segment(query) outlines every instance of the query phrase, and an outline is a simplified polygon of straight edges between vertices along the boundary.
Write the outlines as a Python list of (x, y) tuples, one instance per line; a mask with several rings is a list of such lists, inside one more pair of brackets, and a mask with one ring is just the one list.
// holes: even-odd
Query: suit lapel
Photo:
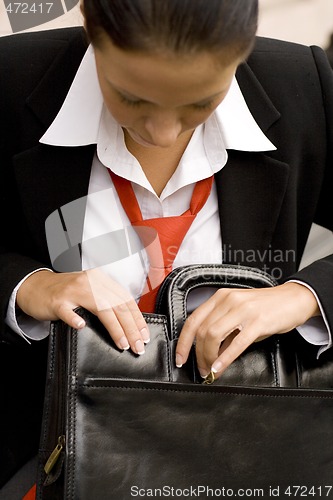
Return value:
[[(87, 48), (87, 43), (84, 37), (84, 32), (82, 28), (67, 28), (68, 35), (68, 39), (62, 39), (52, 38), (52, 32), (47, 38), (43, 39), (43, 44), (44, 52), (48, 54), (48, 60), (52, 61), (48, 69), (42, 74), (37, 86), (32, 91), (26, 102), (27, 106), (46, 128), (50, 125), (61, 107), (76, 74), (78, 68)], [(52, 58), (50, 54), (54, 55)]]
[(259, 126), (264, 133), (280, 118), (280, 113), (276, 108), (253, 72), (249, 64), (245, 63), (238, 67), (236, 75), (237, 81), (241, 89), (243, 95), (250, 110)]
[[(289, 165), (274, 159), (265, 153), (253, 153), (228, 150), (228, 164), (215, 176), (218, 194), (224, 262), (263, 268), (269, 257), (274, 233), (287, 187), (289, 175)], [(256, 78), (248, 64), (244, 64), (237, 70), (237, 79), (250, 110), (261, 129), (264, 133), (279, 120), (280, 115)]]
[(245, 153), (233, 151), (229, 151), (229, 159), (227, 164), (216, 176), (216, 183), (219, 196), (219, 207), (222, 237), (224, 262), (228, 263), (246, 265), (256, 267), (263, 267), (269, 256), (269, 249), (277, 223), (287, 185), (289, 174), (289, 166), (284, 163), (274, 160), (261, 153)]
[[(76, 200), (82, 199), (81, 210), (77, 212), (74, 239), (82, 237), (85, 197), (87, 193), (93, 155), (95, 149), (95, 145), (71, 148), (48, 146), (38, 143), (40, 138), (53, 121), (63, 102), (71, 85), (87, 47), (82, 28), (70, 28), (66, 30), (54, 30), (44, 37), (43, 42), (44, 51), (47, 55), (47, 61), (51, 61), (49, 67), (41, 60), (41, 76), (36, 87), (32, 89), (26, 100), (26, 111), (22, 128), (26, 132), (23, 143), (27, 148), (38, 145), (15, 156), (13, 161), (24, 212), (32, 235), (36, 243), (36, 248), (41, 249), (40, 259), (48, 263), (49, 257), (45, 233), (45, 223), (50, 214), (61, 207)], [(39, 58), (35, 66), (37, 75)]]
[[(43, 249), (42, 258), (48, 260), (48, 252), (45, 234), (45, 223), (50, 214), (73, 201), (77, 203), (72, 206), (76, 212), (74, 230), (70, 233), (73, 245), (82, 241), (83, 221), (91, 168), (95, 145), (82, 147), (68, 148), (39, 145), (38, 146), (15, 157), (14, 161), (18, 185), (21, 192), (22, 205), (31, 231), (39, 247)], [(81, 204), (76, 201), (81, 199)], [(29, 185), (29, 189), (24, 188)]]

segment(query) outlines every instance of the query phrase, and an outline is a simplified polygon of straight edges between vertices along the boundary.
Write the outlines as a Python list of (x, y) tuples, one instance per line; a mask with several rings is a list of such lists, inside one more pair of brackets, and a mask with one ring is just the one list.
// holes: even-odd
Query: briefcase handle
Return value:
[(156, 313), (166, 315), (169, 322), (169, 328), (171, 339), (177, 339), (187, 317), (187, 299), (190, 292), (200, 287), (229, 288), (245, 288), (243, 289), (272, 287), (277, 285), (276, 280), (267, 273), (259, 269), (245, 266), (239, 266), (224, 264), (200, 265), (183, 266), (173, 270), (165, 279), (158, 293), (156, 304)]

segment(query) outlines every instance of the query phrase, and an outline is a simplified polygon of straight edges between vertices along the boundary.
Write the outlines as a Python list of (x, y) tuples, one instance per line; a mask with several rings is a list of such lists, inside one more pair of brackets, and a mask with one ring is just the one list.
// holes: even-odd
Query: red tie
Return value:
[(156, 297), (160, 285), (166, 276), (171, 272), (173, 263), (183, 240), (197, 214), (205, 204), (210, 193), (213, 181), (213, 176), (209, 178), (197, 182), (194, 188), (190, 204), (190, 208), (181, 215), (168, 217), (143, 220), (141, 211), (134, 192), (132, 185), (130, 181), (119, 176), (109, 170), (110, 175), (124, 209), (133, 227), (140, 238), (148, 256), (150, 266), (146, 284), (138, 304), (141, 311), (146, 312), (154, 312)]

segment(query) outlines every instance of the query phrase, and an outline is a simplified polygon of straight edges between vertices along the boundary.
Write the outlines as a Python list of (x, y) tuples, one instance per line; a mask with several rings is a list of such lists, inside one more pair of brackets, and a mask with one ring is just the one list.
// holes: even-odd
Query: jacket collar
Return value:
[[(43, 126), (43, 130), (49, 126), (57, 114), (64, 100), (74, 78), (78, 67), (87, 48), (87, 43), (83, 29), (78, 27), (51, 31), (43, 39), (43, 49), (45, 53), (54, 54), (54, 58), (48, 57), (52, 62), (47, 70), (41, 77), (37, 85), (32, 91), (26, 102), (27, 105)], [(51, 100), (50, 98), (50, 89), (53, 89)], [(63, 36), (56, 36), (59, 31)], [(37, 61), (36, 66), (39, 66)]]

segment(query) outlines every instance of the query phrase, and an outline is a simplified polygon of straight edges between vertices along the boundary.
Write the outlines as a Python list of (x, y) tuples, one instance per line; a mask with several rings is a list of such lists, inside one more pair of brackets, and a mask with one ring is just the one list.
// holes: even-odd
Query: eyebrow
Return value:
[[(139, 101), (150, 104), (154, 104), (151, 102), (146, 100), (132, 94), (126, 91), (115, 86), (110, 82), (108, 82), (119, 94), (130, 99), (136, 100)], [(223, 91), (218, 92), (215, 94), (207, 97), (199, 101), (187, 104), (187, 106), (194, 105), (200, 105), (204, 104), (213, 100), (217, 97), (225, 92), (225, 90), (221, 90)]]

